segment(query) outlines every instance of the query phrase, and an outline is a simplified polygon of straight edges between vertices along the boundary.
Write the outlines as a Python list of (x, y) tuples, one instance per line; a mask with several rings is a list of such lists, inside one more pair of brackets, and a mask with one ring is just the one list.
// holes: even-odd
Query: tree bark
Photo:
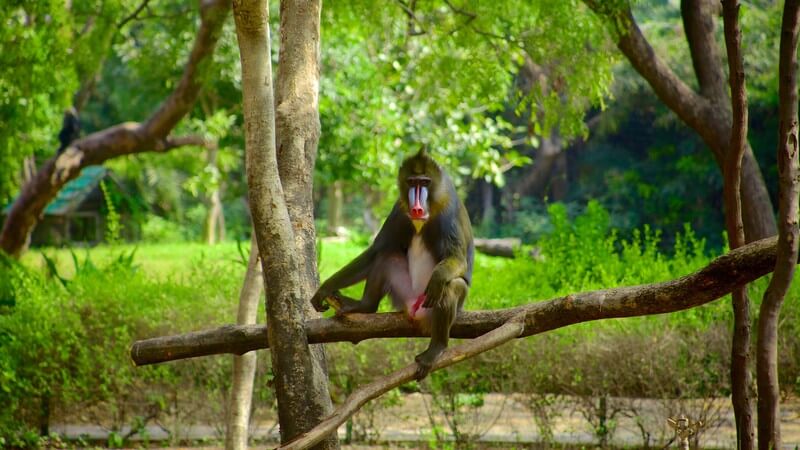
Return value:
[[(313, 296), (319, 284), (316, 250), (316, 230), (314, 221), (313, 176), (320, 133), (319, 105), (321, 0), (280, 0), (280, 44), (278, 73), (275, 93), (277, 146), (277, 163), (292, 225), (295, 232), (295, 246), (301, 271), (300, 276), (297, 318), (302, 326), (303, 319), (320, 317), (308, 300)], [(309, 377), (308, 384), (304, 385), (305, 401), (313, 414), (309, 417), (300, 417), (303, 432), (332, 412), (333, 408), (328, 390), (328, 376), (324, 346), (311, 346), (310, 351), (312, 365), (305, 375)], [(335, 435), (327, 438), (316, 447), (322, 449), (339, 449), (338, 439)]]
[[(719, 167), (723, 169), (731, 132), (731, 114), (728, 95), (724, 85), (724, 76), (719, 76), (722, 62), (716, 49), (710, 5), (707, 0), (682, 1), (682, 14), (694, 66), (702, 68), (696, 73), (701, 92), (696, 92), (678, 77), (662, 59), (658, 57), (636, 23), (629, 6), (619, 9), (615, 6), (615, 2), (604, 2), (597, 0), (582, 0), (596, 13), (607, 18), (615, 28), (616, 45), (638, 73), (645, 79), (662, 102), (674, 112), (684, 123), (697, 132), (712, 152)], [(742, 164), (741, 197), (746, 240), (750, 242), (774, 235), (776, 228), (773, 208), (760, 170), (750, 147), (746, 145)], [(716, 70), (708, 66), (718, 66)]]
[[(519, 313), (526, 312), (526, 326), (523, 337), (586, 321), (667, 313), (695, 307), (717, 299), (730, 292), (737, 286), (753, 281), (775, 269), (777, 238), (773, 237), (748, 244), (719, 257), (700, 270), (675, 280), (645, 285), (615, 288), (574, 294), (513, 308), (487, 311), (462, 311), (451, 329), (451, 338), (473, 338), (484, 334), (500, 326)], [(174, 336), (153, 338), (133, 343), (130, 356), (136, 365), (143, 365), (201, 356), (224, 353), (240, 354), (271, 345), (266, 338), (269, 326), (254, 325), (245, 327), (228, 325), (217, 329)], [(309, 343), (336, 342), (344, 341), (356, 343), (366, 339), (402, 337), (425, 337), (424, 333), (408, 321), (404, 313), (386, 313), (382, 314), (354, 314), (328, 319), (314, 319), (305, 323)]]
[[(251, 352), (245, 354), (233, 356), (233, 371), (231, 392), (229, 402), (225, 446), (226, 450), (242, 450), (247, 448), (249, 423), (252, 400), (252, 395), (257, 362), (257, 353)], [(237, 325), (248, 325), (256, 322), (258, 304), (264, 283), (263, 274), (259, 261), (257, 244), (253, 236), (251, 240), (250, 253), (247, 268), (240, 294), (237, 321)]]
[[(295, 230), (297, 247), (301, 257), (300, 263), (304, 271), (302, 290), (311, 298), (318, 284), (318, 276), (316, 264), (316, 240), (313, 211), (313, 171), (316, 159), (320, 128), (318, 105), (321, 0), (281, 0), (280, 5), (280, 34), (281, 40), (278, 71), (276, 83), (276, 122), (278, 163), (281, 181), (283, 185), (290, 217)], [(314, 311), (308, 301), (304, 305), (309, 313)]]
[(208, 63), (218, 40), (229, 9), (229, 0), (205, 0), (200, 3), (201, 23), (194, 45), (177, 87), (159, 108), (144, 123), (126, 122), (89, 135), (75, 141), (60, 154), (47, 161), (30, 182), (25, 184), (9, 212), (0, 235), (0, 249), (15, 257), (19, 257), (26, 248), (32, 231), (45, 208), (67, 182), (78, 176), (84, 167), (101, 164), (106, 160), (120, 156), (147, 151), (163, 152), (182, 145), (205, 145), (204, 139), (197, 137), (169, 137), (169, 133), (193, 105), (199, 93)]
[(779, 77), (779, 131), (777, 155), (780, 190), (779, 201), (779, 231), (777, 257), (774, 273), (762, 300), (758, 324), (757, 365), (758, 413), (758, 437), (759, 449), (765, 450), (781, 448), (779, 388), (777, 356), (778, 325), (780, 309), (793, 278), (798, 251), (798, 106), (797, 79), (797, 47), (800, 28), (800, 0), (787, 0), (784, 6), (780, 46)]
[[(745, 78), (741, 53), (741, 35), (738, 24), (739, 5), (737, 0), (724, 0), (722, 4), (724, 19), (724, 30), (730, 73), (731, 111), (730, 116), (732, 120), (729, 146), (724, 163), (724, 201), (726, 213), (726, 225), (730, 247), (734, 249), (744, 245), (744, 227), (742, 221), (740, 186), (742, 163), (747, 137), (747, 121), (748, 117)], [(737, 445), (740, 450), (752, 449), (754, 444), (753, 419), (749, 392), (750, 380), (750, 305), (745, 286), (740, 286), (732, 292), (734, 319), (731, 355), (731, 383), (732, 397), (737, 433)], [(713, 24), (709, 15), (689, 14), (693, 9), (685, 4), (701, 5), (705, 2), (684, 0), (684, 20), (687, 25), (687, 31), (702, 28), (710, 39), (695, 38), (689, 41), (706, 42), (713, 42)], [(700, 67), (704, 61), (695, 61), (695, 67), (702, 90), (704, 85), (717, 84), (722, 71), (711, 71)], [(707, 23), (699, 26), (689, 26), (693, 19), (700, 19)], [(715, 54), (715, 45), (705, 45), (714, 49), (704, 50), (709, 54)], [(703, 81), (704, 77), (711, 81)]]
[[(321, 347), (314, 351), (308, 346), (304, 325), (305, 312), (310, 297), (309, 286), (317, 277), (308, 275), (309, 261), (305, 260), (306, 252), (298, 252), (299, 246), (305, 247), (309, 226), (313, 237), (313, 220), (309, 223), (292, 222), (289, 207), (298, 208), (297, 189), (290, 187), (299, 180), (286, 175), (287, 191), (285, 197), (278, 165), (283, 156), (279, 157), (275, 140), (276, 120), (272, 81), (268, 1), (234, 1), (234, 13), (241, 57), (248, 187), (255, 233), (265, 278), (271, 281), (266, 285), (268, 338), (270, 344), (280, 427), (281, 442), (285, 442), (310, 429), (331, 412)], [(293, 5), (285, 9), (282, 3), (282, 34), (287, 32), (286, 27), (293, 28), (292, 23), (283, 24), (289, 16), (315, 15), (319, 24), (318, 2), (316, 12), (313, 5)], [(334, 437), (322, 443), (322, 447), (337, 447), (337, 441)], [(290, 57), (281, 63), (281, 71), (292, 68)], [(292, 107), (307, 109), (316, 105), (293, 103)], [(311, 177), (310, 173), (296, 173), (298, 177)], [(291, 148), (282, 147), (280, 152), (291, 152)]]

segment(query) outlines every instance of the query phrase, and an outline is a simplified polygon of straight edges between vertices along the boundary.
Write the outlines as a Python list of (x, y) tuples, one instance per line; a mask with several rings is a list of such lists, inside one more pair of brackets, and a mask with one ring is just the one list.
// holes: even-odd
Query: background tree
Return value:
[(762, 301), (758, 322), (757, 366), (758, 396), (758, 435), (759, 449), (781, 448), (780, 415), (780, 396), (777, 359), (778, 323), (781, 307), (793, 279), (797, 263), (798, 247), (798, 110), (797, 77), (797, 48), (800, 29), (800, 2), (790, 0), (785, 3), (781, 28), (778, 87), (780, 101), (777, 157), (780, 182), (778, 242), (779, 250), (776, 261), (775, 271)]
[[(694, 89), (680, 78), (655, 52), (639, 28), (628, 2), (598, 2), (588, 0), (584, 2), (599, 15), (607, 20), (618, 48), (640, 75), (645, 78), (659, 98), (689, 126), (699, 134), (713, 154), (720, 168), (729, 152), (731, 125), (730, 97), (725, 84), (724, 68), (716, 39), (717, 29), (713, 16), (717, 9), (706, 0), (688, 0), (681, 3), (683, 26), (690, 53), (698, 89)], [(773, 209), (761, 172), (748, 142), (743, 160), (742, 185), (743, 218), (747, 242), (776, 234)]]

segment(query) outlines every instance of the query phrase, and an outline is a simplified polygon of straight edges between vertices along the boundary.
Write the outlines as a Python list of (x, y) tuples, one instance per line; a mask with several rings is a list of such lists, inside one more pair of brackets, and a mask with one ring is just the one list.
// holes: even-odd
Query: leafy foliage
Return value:
[(27, 2), (23, 1), (12, 1), (0, 9), (0, 122), (5, 125), (0, 129), (0, 165), (4, 168), (0, 173), (0, 204), (5, 204), (16, 189), (23, 158), (44, 150), (53, 153), (62, 112), (70, 103), (71, 97), (77, 85), (77, 73), (71, 57), (74, 20), (65, 9), (64, 2), (56, 1)]
[[(394, 173), (402, 157), (424, 144), (459, 178), (482, 178), (502, 186), (504, 171), (530, 161), (517, 152), (509, 137), (512, 126), (498, 114), (511, 102), (523, 107), (543, 104), (541, 115), (530, 115), (538, 130), (561, 126), (565, 135), (583, 133), (582, 115), (591, 104), (601, 104), (610, 83), (611, 53), (601, 46), (584, 51), (589, 42), (603, 42), (603, 27), (592, 15), (584, 13), (575, 18), (575, 10), (584, 10), (578, 2), (503, 2), (499, 3), (445, 2), (398, 2), (390, 6), (372, 2), (332, 2), (323, 12), (323, 33), (326, 37), (320, 111), (324, 131), (320, 145), (318, 174), (324, 182), (341, 179), (370, 184), (389, 190), (394, 180), (386, 175)], [(529, 98), (513, 98), (514, 75), (526, 54), (543, 65), (569, 57), (574, 58), (578, 49), (582, 59), (577, 66), (554, 70), (553, 76), (560, 89), (535, 90)], [(553, 39), (554, 33), (564, 38)]]

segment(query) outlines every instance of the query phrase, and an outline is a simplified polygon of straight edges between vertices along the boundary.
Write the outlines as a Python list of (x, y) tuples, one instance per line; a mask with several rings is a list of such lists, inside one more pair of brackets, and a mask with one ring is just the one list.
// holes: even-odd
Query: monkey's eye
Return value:
[(429, 186), (431, 182), (431, 178), (423, 175), (421, 176), (414, 176), (410, 177), (407, 179), (407, 183), (411, 186)]

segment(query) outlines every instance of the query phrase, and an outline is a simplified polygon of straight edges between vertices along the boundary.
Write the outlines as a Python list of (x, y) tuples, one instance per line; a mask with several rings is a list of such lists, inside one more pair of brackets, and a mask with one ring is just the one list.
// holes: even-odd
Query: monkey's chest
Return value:
[(436, 263), (432, 254), (425, 244), (421, 236), (417, 235), (413, 237), (407, 253), (409, 275), (411, 284), (411, 289), (415, 297), (422, 294), (427, 286)]

